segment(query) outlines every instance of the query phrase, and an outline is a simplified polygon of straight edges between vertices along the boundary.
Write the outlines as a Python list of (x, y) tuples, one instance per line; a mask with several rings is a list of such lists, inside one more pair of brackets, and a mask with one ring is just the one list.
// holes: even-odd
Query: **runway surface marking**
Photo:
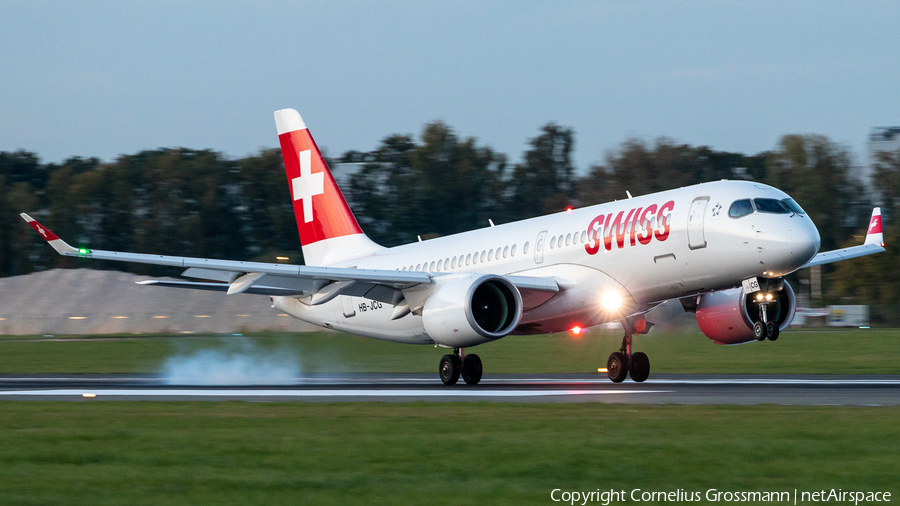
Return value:
[[(844, 385), (900, 385), (900, 379), (847, 378), (843, 379), (805, 378), (718, 378), (669, 378), (649, 379), (642, 385), (827, 385), (839, 386)], [(426, 376), (421, 377), (389, 376), (366, 376), (358, 378), (343, 376), (300, 377), (291, 382), (277, 383), (281, 386), (330, 385), (361, 384), (370, 385), (401, 383), (413, 383), (427, 385), (438, 385), (437, 379)], [(30, 381), (69, 383), (92, 382), (136, 382), (175, 386), (265, 386), (252, 383), (218, 384), (187, 384), (171, 383), (164, 377), (79, 377), (74, 375), (63, 377), (25, 376), (21, 377), (0, 377), (0, 384)], [(516, 377), (514, 378), (484, 378), (480, 384), (484, 386), (493, 385), (587, 384), (594, 385), (614, 385), (607, 377), (592, 378), (556, 377)]]
[(633, 390), (611, 391), (579, 390), (540, 390), (536, 391), (506, 390), (450, 390), (442, 391), (385, 389), (381, 390), (364, 390), (358, 389), (336, 390), (237, 389), (105, 389), (89, 390), (56, 389), (52, 390), (28, 390), (0, 391), (0, 396), (16, 395), (29, 396), (76, 396), (81, 397), (88, 393), (98, 397), (105, 396), (150, 396), (197, 397), (461, 397), (527, 397), (550, 396), (631, 394), (669, 393), (664, 390)]

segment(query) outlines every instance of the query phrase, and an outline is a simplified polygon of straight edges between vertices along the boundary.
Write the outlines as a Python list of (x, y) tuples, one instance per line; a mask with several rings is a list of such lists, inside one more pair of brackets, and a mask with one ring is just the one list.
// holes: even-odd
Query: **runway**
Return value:
[(211, 401), (232, 400), (255, 401), (343, 402), (362, 401), (397, 402), (422, 401), (465, 402), (491, 401), (498, 402), (589, 402), (645, 404), (720, 404), (747, 405), (760, 404), (805, 405), (880, 406), (900, 405), (900, 376), (753, 376), (721, 375), (713, 376), (658, 374), (643, 383), (627, 382), (615, 385), (599, 374), (486, 375), (478, 386), (460, 384), (450, 387), (441, 384), (436, 374), (333, 374), (301, 377), (289, 384), (271, 385), (170, 385), (165, 378), (154, 375), (0, 375), (0, 400), (157, 401)]

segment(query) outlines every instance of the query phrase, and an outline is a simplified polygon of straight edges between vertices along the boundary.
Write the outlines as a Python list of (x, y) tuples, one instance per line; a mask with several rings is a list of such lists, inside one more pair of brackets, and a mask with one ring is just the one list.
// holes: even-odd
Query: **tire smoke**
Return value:
[(204, 349), (168, 358), (162, 366), (161, 373), (167, 385), (280, 385), (297, 384), (302, 373), (299, 359), (293, 350), (284, 349), (270, 350), (262, 348), (247, 339), (236, 341), (229, 340), (228, 347), (224, 349)]

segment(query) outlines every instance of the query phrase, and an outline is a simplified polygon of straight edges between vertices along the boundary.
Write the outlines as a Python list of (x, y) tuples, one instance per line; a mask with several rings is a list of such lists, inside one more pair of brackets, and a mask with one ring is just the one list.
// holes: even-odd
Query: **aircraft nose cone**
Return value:
[(791, 255), (801, 266), (807, 263), (818, 253), (821, 242), (819, 232), (813, 223), (808, 217), (804, 217), (797, 227), (792, 227), (792, 242)]

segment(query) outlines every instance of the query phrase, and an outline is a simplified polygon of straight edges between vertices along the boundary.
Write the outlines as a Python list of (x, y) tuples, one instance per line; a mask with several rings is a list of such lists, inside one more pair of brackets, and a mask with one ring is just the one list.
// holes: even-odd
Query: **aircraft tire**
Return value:
[(609, 379), (615, 383), (621, 383), (626, 377), (628, 373), (627, 357), (622, 352), (614, 352), (609, 357), (607, 364), (607, 371)]
[(461, 374), (465, 383), (469, 385), (475, 385), (479, 383), (482, 377), (483, 369), (482, 362), (479, 356), (474, 354), (467, 354), (462, 362), (462, 369)]
[(757, 321), (753, 326), (753, 330), (754, 336), (758, 341), (764, 341), (767, 336), (767, 330), (765, 325), (761, 321)]
[(778, 339), (780, 331), (778, 326), (770, 322), (767, 326), (767, 336), (768, 340), (772, 341), (776, 341)]
[(455, 355), (448, 355), (443, 356), (440, 362), (439, 369), (439, 374), (442, 381), (445, 385), (451, 386), (457, 383), (461, 370), (461, 365), (459, 357)]
[(632, 360), (630, 373), (633, 381), (638, 382), (643, 382), (649, 377), (650, 369), (650, 364), (648, 356), (642, 352), (637, 352), (632, 354)]

